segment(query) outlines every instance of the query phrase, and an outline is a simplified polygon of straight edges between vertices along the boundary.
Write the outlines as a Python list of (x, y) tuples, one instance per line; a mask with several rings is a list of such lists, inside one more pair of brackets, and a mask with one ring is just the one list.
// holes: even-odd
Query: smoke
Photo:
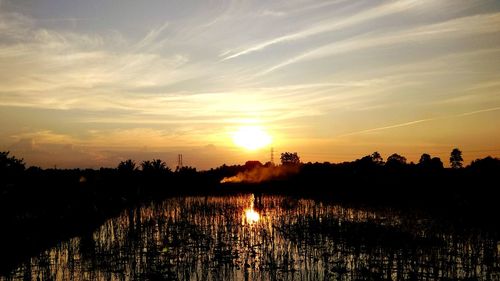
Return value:
[(263, 166), (261, 167), (256, 167), (252, 169), (241, 172), (234, 176), (228, 177), (223, 178), (219, 183), (259, 183), (271, 180), (282, 179), (287, 177), (298, 172), (299, 168), (298, 166), (271, 166), (267, 167)]

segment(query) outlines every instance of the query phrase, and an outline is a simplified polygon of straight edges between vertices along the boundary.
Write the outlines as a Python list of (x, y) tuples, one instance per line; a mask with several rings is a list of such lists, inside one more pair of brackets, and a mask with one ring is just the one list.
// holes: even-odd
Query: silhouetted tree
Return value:
[(418, 166), (419, 167), (426, 170), (438, 170), (443, 168), (443, 164), (439, 157), (431, 157), (429, 154), (425, 153), (423, 154), (422, 154), (419, 161)]
[(405, 165), (407, 160), (405, 157), (398, 154), (394, 153), (387, 158), (387, 161), (385, 165), (388, 167), (401, 167)]
[(3, 170), (24, 170), (25, 168), (25, 164), (23, 161), (23, 159), (19, 159), (14, 156), (9, 156), (10, 152), (11, 151), (6, 151), (8, 152), (0, 152), (0, 169)]
[(151, 161), (147, 160), (142, 162), (141, 165), (142, 171), (147, 173), (151, 172), (152, 173), (159, 173), (164, 172), (171, 171), (167, 166), (165, 162), (159, 159), (154, 159)]
[(482, 173), (499, 173), (500, 171), (500, 159), (498, 158), (494, 158), (490, 156), (487, 157), (482, 159), (477, 159), (471, 162), (469, 168), (474, 171), (478, 171)]
[(423, 154), (422, 154), (419, 161), (419, 165), (423, 167), (430, 165), (432, 159), (430, 155), (426, 153), (425, 153)]
[(360, 169), (365, 170), (374, 168), (374, 166), (383, 166), (384, 164), (383, 158), (381, 156), (378, 152), (374, 152), (370, 155), (367, 155), (355, 161), (356, 164)]
[(354, 171), (359, 172), (369, 172), (369, 173), (373, 172), (379, 168), (377, 167), (381, 167), (383, 160), (379, 153), (377, 152), (372, 153), (374, 154), (367, 155), (361, 158), (354, 161)]
[(141, 163), (141, 167), (142, 171), (147, 172), (147, 171), (151, 171), (152, 169), (152, 162), (150, 160), (146, 160)]
[(300, 163), (300, 159), (297, 153), (295, 152), (293, 153), (289, 152), (286, 152), (282, 153), (280, 158), (281, 160), (282, 165), (286, 166), (287, 165), (297, 165)]
[(118, 166), (118, 171), (123, 172), (133, 172), (137, 169), (136, 164), (133, 160), (129, 159), (125, 161), (121, 161)]
[(171, 172), (171, 169), (167, 166), (165, 162), (159, 159), (153, 159), (153, 167), (155, 171), (170, 172)]
[(176, 172), (182, 174), (195, 174), (197, 171), (195, 167), (188, 166), (184, 166), (182, 167), (178, 167), (176, 168)]
[(10, 181), (12, 178), (20, 176), (24, 171), (25, 169), (25, 164), (23, 161), (23, 159), (19, 159), (14, 156), (9, 156), (9, 151), (5, 152), (0, 152), (0, 181), (4, 182), (8, 180)]
[(444, 167), (443, 163), (439, 157), (433, 157), (431, 160), (430, 165), (431, 163), (431, 168), (434, 169), (443, 169)]
[(379, 152), (373, 152), (371, 156), (372, 162), (377, 165), (382, 166), (384, 163), (383, 158), (381, 156)]
[(450, 156), (450, 164), (452, 168), (457, 169), (462, 167), (463, 158), (462, 157), (462, 153), (458, 148), (454, 148), (451, 153)]

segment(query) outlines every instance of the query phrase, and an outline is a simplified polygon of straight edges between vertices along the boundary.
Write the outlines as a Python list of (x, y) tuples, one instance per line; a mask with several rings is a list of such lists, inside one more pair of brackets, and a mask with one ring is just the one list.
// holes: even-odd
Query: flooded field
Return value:
[(143, 207), (124, 211), (120, 216), (107, 221), (93, 233), (62, 242), (22, 264), (9, 276), (0, 277), (1, 280), (500, 280), (500, 243), (497, 235), (485, 231), (456, 229), (444, 226), (422, 216), (405, 214), (388, 210), (368, 210), (344, 207), (306, 199), (298, 199), (282, 196), (257, 196), (246, 194), (237, 196), (171, 198), (159, 203), (152, 203)]

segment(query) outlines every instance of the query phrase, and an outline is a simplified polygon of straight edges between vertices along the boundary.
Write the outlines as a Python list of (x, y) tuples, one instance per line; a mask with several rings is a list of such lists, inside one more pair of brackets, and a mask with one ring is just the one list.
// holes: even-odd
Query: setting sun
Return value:
[(272, 140), (271, 136), (260, 127), (258, 126), (241, 126), (233, 135), (233, 142), (237, 145), (241, 147), (245, 148), (249, 150), (253, 150), (264, 147), (270, 144)]

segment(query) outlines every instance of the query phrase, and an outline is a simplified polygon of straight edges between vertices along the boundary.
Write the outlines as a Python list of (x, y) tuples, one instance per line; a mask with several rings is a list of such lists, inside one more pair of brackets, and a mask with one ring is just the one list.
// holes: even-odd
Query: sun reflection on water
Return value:
[(246, 221), (248, 224), (252, 224), (258, 222), (260, 218), (260, 216), (255, 210), (251, 209), (246, 209), (245, 212)]
[(244, 211), (243, 218), (244, 223), (251, 225), (256, 223), (260, 220), (260, 216), (258, 212), (254, 210), (254, 201), (255, 199), (253, 193), (250, 197), (250, 207), (245, 209)]

